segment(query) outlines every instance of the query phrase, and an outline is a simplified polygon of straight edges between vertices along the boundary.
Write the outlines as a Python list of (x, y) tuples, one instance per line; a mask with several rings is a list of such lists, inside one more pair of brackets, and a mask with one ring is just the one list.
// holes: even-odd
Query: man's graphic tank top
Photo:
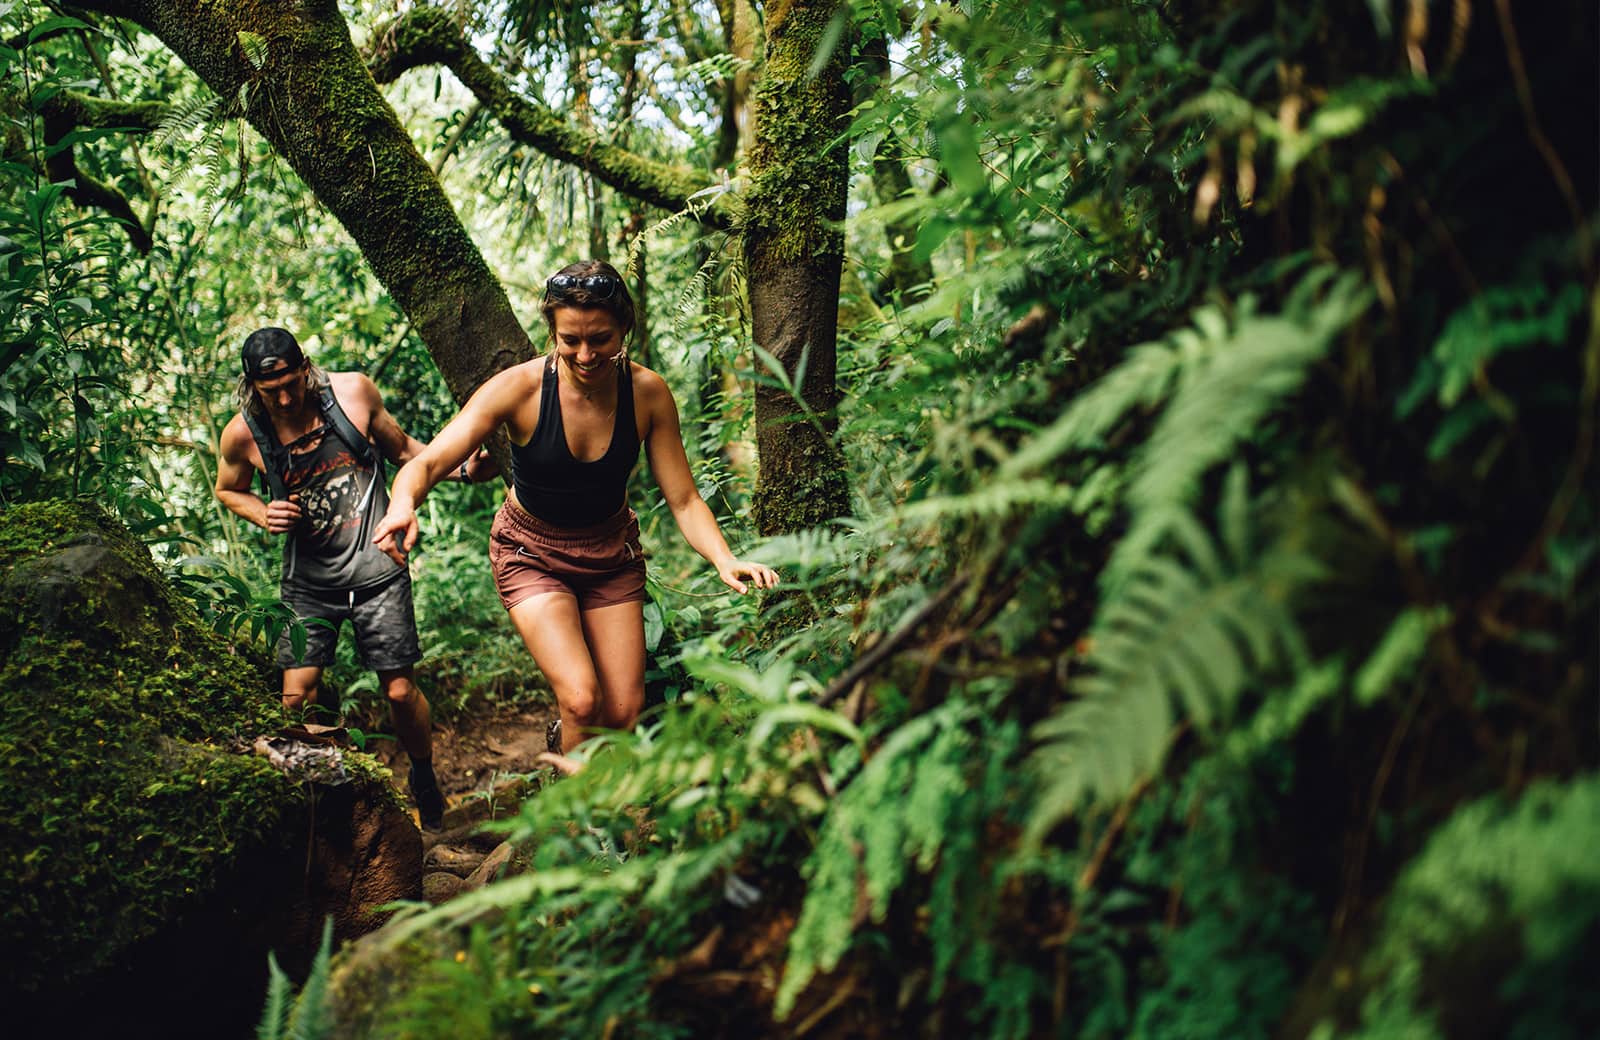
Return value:
[[(289, 445), (289, 465), (284, 479), (289, 493), (296, 496), (304, 516), (288, 537), (284, 548), (282, 588), (325, 593), (374, 590), (399, 576), (405, 570), (372, 544), (372, 531), (389, 507), (382, 455), (374, 446), (372, 467), (364, 469), (331, 426), (325, 422), (319, 429)], [(299, 451), (302, 444), (314, 446)]]

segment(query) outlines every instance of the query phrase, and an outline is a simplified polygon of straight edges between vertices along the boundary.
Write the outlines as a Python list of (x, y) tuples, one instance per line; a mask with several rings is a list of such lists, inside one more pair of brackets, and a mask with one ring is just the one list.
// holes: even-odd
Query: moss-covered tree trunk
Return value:
[(850, 490), (833, 436), (839, 392), (836, 383), (836, 337), (847, 184), (846, 151), (841, 143), (851, 99), (843, 77), (845, 44), (836, 47), (815, 76), (810, 73), (836, 13), (848, 10), (840, 0), (778, 0), (766, 6), (766, 56), (762, 79), (753, 96), (753, 137), (748, 156), (751, 189), (743, 244), (755, 342), (779, 361), (800, 397), (762, 381), (755, 392), (759, 476), (753, 514), (763, 534), (794, 531), (847, 513)]
[(532, 355), (532, 348), (501, 287), (465, 231), (438, 182), (374, 82), (351, 40), (347, 26), (333, 0), (87, 0), (82, 7), (131, 20), (153, 33), (224, 99), (246, 98), (245, 116), (355, 239), (374, 272), (416, 328), (459, 401), (497, 370)]

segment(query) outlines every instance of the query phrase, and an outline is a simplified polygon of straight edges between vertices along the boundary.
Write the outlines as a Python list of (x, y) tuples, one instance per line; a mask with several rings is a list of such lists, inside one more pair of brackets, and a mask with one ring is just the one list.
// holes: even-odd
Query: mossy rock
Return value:
[(452, 929), (411, 930), (390, 925), (345, 947), (332, 963), (328, 988), (329, 1014), (333, 1024), (331, 1035), (351, 1040), (409, 1035), (396, 1023), (397, 1011), (403, 1016), (421, 980), (435, 977), (441, 964), (453, 962), (452, 955), (462, 942)]
[[(281, 708), (262, 671), (207, 628), (189, 604), (173, 593), (144, 547), (102, 509), (85, 503), (43, 502), (0, 509), (0, 872), (6, 882), (0, 900), (0, 947), (14, 991), (43, 1001), (108, 978), (132, 977), (175, 933), (206, 941), (216, 934), (217, 903), (219, 886), (274, 884), (301, 893), (305, 887), (308, 810), (320, 828), (328, 811), (258, 757), (231, 751), (230, 743), (281, 727)], [(375, 765), (366, 760), (358, 791), (341, 797), (362, 814), (401, 812)], [(257, 905), (228, 906), (229, 927), (252, 929), (250, 917), (279, 913), (283, 899), (263, 890)], [(265, 950), (249, 954), (264, 980)], [(188, 954), (200, 962), (212, 954), (201, 948)]]

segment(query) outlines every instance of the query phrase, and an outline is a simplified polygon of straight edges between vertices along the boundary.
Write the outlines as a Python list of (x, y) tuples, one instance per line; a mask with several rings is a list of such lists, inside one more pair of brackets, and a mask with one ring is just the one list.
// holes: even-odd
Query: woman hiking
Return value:
[(551, 685), (560, 710), (546, 737), (552, 751), (568, 752), (595, 730), (632, 728), (644, 704), (645, 641), (644, 636), (645, 567), (637, 518), (626, 502), (626, 484), (642, 447), (674, 520), (688, 543), (716, 569), (721, 581), (737, 592), (777, 586), (779, 576), (766, 565), (736, 558), (694, 483), (682, 440), (676, 403), (662, 376), (627, 359), (626, 343), (635, 323), (634, 303), (620, 275), (610, 264), (592, 259), (570, 265), (548, 279), (540, 308), (552, 343), (547, 354), (504, 370), (486, 381), (428, 446), (401, 469), (393, 484), (389, 509), (374, 530), (374, 542), (399, 562), (416, 545), (420, 532), (414, 509), (437, 483), (451, 476), (483, 480), (493, 467), (478, 450), (497, 426), (505, 425), (511, 445), (512, 485), (491, 527), (489, 556), (496, 587), (517, 631)]

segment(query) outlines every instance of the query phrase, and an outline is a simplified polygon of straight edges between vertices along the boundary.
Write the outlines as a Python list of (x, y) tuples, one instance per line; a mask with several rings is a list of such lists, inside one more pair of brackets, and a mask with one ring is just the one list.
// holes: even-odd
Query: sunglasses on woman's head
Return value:
[(607, 273), (580, 276), (562, 273), (553, 276), (547, 281), (545, 291), (547, 297), (554, 299), (567, 297), (580, 290), (596, 301), (609, 300), (616, 292), (620, 284), (619, 279)]

